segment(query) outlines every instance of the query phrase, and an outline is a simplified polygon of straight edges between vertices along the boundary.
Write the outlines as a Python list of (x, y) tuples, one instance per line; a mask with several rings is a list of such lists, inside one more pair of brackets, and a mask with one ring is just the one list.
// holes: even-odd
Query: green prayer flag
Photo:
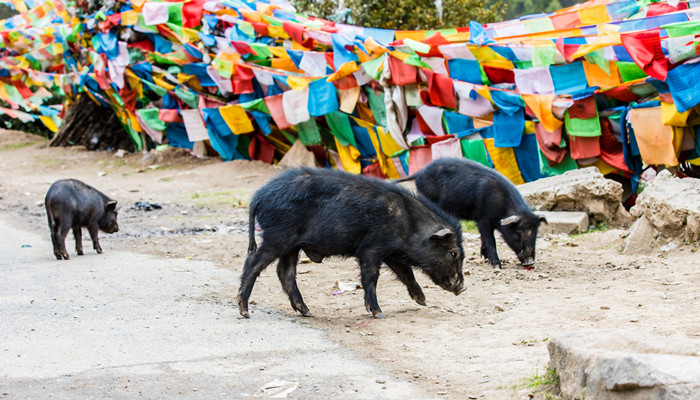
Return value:
[(546, 67), (555, 63), (556, 48), (554, 44), (549, 45), (541, 46), (534, 46), (532, 56), (532, 61), (533, 67)]
[(609, 62), (605, 59), (604, 54), (604, 49), (599, 49), (587, 54), (583, 56), (590, 64), (595, 64), (603, 70), (609, 75), (611, 74)]
[(167, 90), (166, 89), (148, 81), (143, 79), (140, 81), (146, 85), (146, 86), (160, 97), (162, 97), (166, 95), (167, 94)]
[(418, 67), (428, 68), (428, 69), (432, 70), (432, 69), (428, 64), (421, 60), (419, 56), (418, 56), (414, 54), (407, 57), (404, 61), (404, 63)]
[(333, 134), (343, 146), (351, 145), (357, 148), (357, 146), (352, 128), (349, 119), (348, 115), (337, 110), (325, 115), (326, 120)]
[(573, 136), (592, 137), (601, 136), (601, 130), (600, 121), (597, 114), (597, 109), (596, 112), (596, 117), (587, 119), (570, 118), (568, 109), (565, 114), (565, 125), (567, 134)]
[(246, 110), (254, 110), (262, 112), (267, 114), (271, 114), (266, 104), (265, 103), (263, 98), (260, 98), (255, 100), (243, 103), (238, 104)]
[(321, 144), (321, 138), (319, 129), (316, 123), (315, 118), (310, 118), (309, 120), (300, 123), (296, 125), (297, 132), (300, 140), (304, 146)]
[(175, 89), (175, 94), (188, 105), (192, 108), (198, 108), (199, 100), (199, 95), (196, 93), (186, 89), (181, 86), (177, 86)]
[(368, 103), (374, 117), (376, 125), (387, 127), (386, 118), (386, 107), (384, 101), (384, 91), (379, 96), (375, 94), (375, 91), (371, 87), (367, 87), (366, 92), (368, 96)]
[(244, 21), (237, 21), (237, 25), (240, 31), (252, 38), (256, 38), (256, 32), (253, 26), (250, 22)]
[(144, 123), (145, 123), (152, 129), (161, 131), (166, 129), (167, 125), (163, 121), (159, 119), (159, 108), (146, 108), (137, 110), (136, 112)]
[(183, 2), (178, 2), (176, 3), (168, 3), (168, 23), (176, 25), (182, 28), (182, 14)]
[(361, 64), (369, 76), (371, 76), (375, 80), (379, 80), (381, 73), (379, 69), (386, 58), (386, 53), (376, 58), (365, 62)]
[(487, 167), (491, 167), (489, 162), (488, 157), (485, 146), (482, 139), (461, 139), (460, 142), (463, 156), (468, 159), (475, 161)]
[(664, 25), (661, 28), (665, 29), (670, 37), (678, 37), (692, 35), (696, 35), (700, 30), (700, 21), (688, 21), (686, 22), (681, 22)]
[(578, 167), (576, 162), (571, 158), (569, 153), (567, 153), (561, 163), (551, 166), (539, 147), (538, 148), (539, 162), (541, 175), (549, 176), (553, 176), (560, 175), (567, 171), (577, 169)]
[(622, 80), (624, 82), (632, 81), (638, 79), (647, 77), (647, 75), (635, 62), (630, 62), (616, 61), (617, 66)]

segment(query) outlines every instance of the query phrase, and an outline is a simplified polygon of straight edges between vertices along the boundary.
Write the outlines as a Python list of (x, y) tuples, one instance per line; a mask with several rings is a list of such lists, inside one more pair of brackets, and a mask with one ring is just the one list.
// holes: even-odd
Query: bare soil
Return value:
[[(361, 289), (341, 292), (335, 282), (357, 282), (359, 270), (354, 259), (331, 258), (318, 265), (304, 259), (298, 268), (299, 288), (315, 317), (305, 319), (293, 311), (277, 280), (274, 266), (265, 270), (253, 288), (251, 318), (263, 312), (279, 313), (326, 332), (328, 336), (405, 381), (413, 381), (434, 397), (450, 399), (481, 398), (490, 399), (527, 398), (533, 389), (523, 386), (526, 378), (544, 374), (548, 361), (547, 343), (550, 338), (575, 330), (595, 328), (623, 328), (646, 331), (670, 337), (700, 338), (700, 320), (696, 319), (700, 303), (700, 256), (697, 244), (639, 256), (621, 254), (626, 232), (617, 228), (574, 236), (544, 235), (538, 239), (536, 269), (526, 271), (503, 242), (498, 243), (504, 270), (494, 271), (479, 255), (479, 237), (477, 232), (465, 232), (465, 280), (469, 290), (457, 297), (436, 287), (425, 275), (416, 275), (427, 296), (427, 308), (412, 302), (404, 286), (387, 271), (379, 278), (378, 298), (387, 319), (378, 321), (366, 313)], [(209, 261), (240, 274), (247, 250), (247, 204), (253, 192), (283, 169), (257, 162), (196, 159), (182, 150), (171, 149), (161, 154), (126, 154), (121, 158), (110, 152), (90, 152), (80, 148), (48, 148), (46, 141), (34, 135), (0, 130), (0, 212), (9, 216), (17, 226), (49, 235), (43, 202), (48, 186), (57, 179), (76, 177), (119, 201), (120, 232), (112, 235), (100, 234), (103, 249), (124, 249), (167, 257)], [(230, 287), (206, 300), (229, 305), (231, 314), (239, 313), (234, 300), (238, 282), (231, 282)], [(146, 211), (133, 206), (137, 202), (159, 203), (163, 208)], [(72, 258), (75, 254), (71, 238), (67, 244)]]

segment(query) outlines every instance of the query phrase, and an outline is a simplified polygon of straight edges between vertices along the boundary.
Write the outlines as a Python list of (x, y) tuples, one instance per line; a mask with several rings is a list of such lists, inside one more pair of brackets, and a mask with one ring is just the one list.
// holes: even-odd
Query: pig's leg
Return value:
[(53, 220), (52, 219), (53, 223), (50, 222), (51, 236), (54, 254), (58, 261), (63, 259), (63, 254), (61, 251), (60, 243), (59, 228), (59, 224), (57, 220)]
[(384, 261), (390, 269), (394, 272), (399, 280), (407, 286), (410, 297), (420, 305), (427, 306), (425, 296), (420, 286), (417, 282), (410, 266), (396, 262), (388, 261)]
[(244, 318), (249, 318), (248, 305), (248, 301), (255, 281), (261, 272), (279, 256), (275, 253), (269, 251), (264, 241), (260, 248), (247, 256), (241, 277), (241, 283), (237, 296), (238, 300), (239, 312)]
[(92, 241), (94, 250), (99, 254), (100, 254), (104, 251), (103, 250), (100, 245), (98, 237), (99, 227), (99, 226), (97, 222), (91, 223), (88, 226), (88, 230)]
[(494, 227), (487, 223), (478, 223), (477, 225), (480, 233), (482, 245), (481, 248), (481, 254), (486, 257), (494, 268), (501, 269), (501, 263), (497, 253), (494, 232)]
[(304, 316), (311, 317), (312, 314), (304, 302), (298, 287), (296, 280), (296, 269), (298, 258), (298, 249), (280, 257), (277, 268), (277, 274), (283, 288), (288, 295), (292, 308), (300, 313)]
[(376, 318), (385, 318), (377, 302), (376, 289), (381, 264), (381, 260), (377, 259), (373, 256), (359, 257), (361, 273), (361, 282), (363, 286), (365, 294), (365, 304), (367, 311), (371, 313)]
[(72, 228), (75, 241), (76, 249), (76, 251), (78, 255), (82, 255), (84, 254), (82, 244), (82, 228), (79, 226)]
[(56, 233), (58, 245), (58, 250), (63, 259), (68, 260), (69, 256), (65, 246), (65, 240), (67, 235), (70, 230), (70, 225), (63, 223), (59, 223), (57, 229)]

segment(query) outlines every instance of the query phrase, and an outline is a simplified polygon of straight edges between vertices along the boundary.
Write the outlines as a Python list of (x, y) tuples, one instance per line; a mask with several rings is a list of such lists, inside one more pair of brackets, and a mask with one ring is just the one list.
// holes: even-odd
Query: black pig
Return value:
[[(412, 265), (425, 273), (440, 287), (457, 295), (464, 291), (462, 268), (464, 255), (460, 222), (429, 201), (398, 186), (380, 180), (328, 169), (298, 168), (285, 171), (256, 192), (250, 204), (249, 219), (249, 244), (248, 255), (244, 265), (238, 296), (239, 313), (249, 318), (248, 302), (255, 281), (263, 269), (278, 258), (277, 274), (293, 308), (305, 316), (312, 316), (303, 300), (295, 279), (299, 251), (303, 250), (313, 262), (321, 262), (324, 257), (335, 255), (358, 258), (367, 311), (377, 318), (385, 318), (377, 302), (376, 289), (380, 267), (384, 262), (407, 287), (410, 297), (425, 306), (425, 297), (413, 274)], [(258, 249), (254, 235), (256, 218), (262, 230), (263, 242)]]
[(398, 182), (415, 179), (418, 192), (437, 204), (445, 210), (462, 219), (476, 221), (481, 237), (481, 255), (489, 260), (493, 267), (502, 268), (496, 249), (494, 230), (498, 230), (508, 245), (516, 254), (523, 265), (529, 268), (535, 261), (535, 245), (538, 229), (541, 222), (547, 223), (545, 218), (534, 214), (514, 185), (500, 173), (468, 159), (450, 158), (442, 158), (434, 161), (414, 175), (393, 181)]
[(98, 239), (98, 230), (108, 233), (118, 232), (116, 202), (94, 188), (80, 181), (73, 179), (57, 180), (50, 186), (45, 199), (45, 204), (55, 257), (59, 260), (63, 259), (68, 260), (69, 256), (65, 246), (65, 239), (68, 232), (72, 228), (76, 244), (76, 251), (78, 255), (83, 255), (82, 242), (82, 227), (87, 227), (94, 247), (98, 254), (103, 252)]

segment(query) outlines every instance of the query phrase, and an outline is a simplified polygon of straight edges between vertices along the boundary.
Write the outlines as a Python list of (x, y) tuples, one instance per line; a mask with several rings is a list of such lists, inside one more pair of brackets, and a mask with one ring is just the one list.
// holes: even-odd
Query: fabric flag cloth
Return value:
[(218, 108), (206, 108), (202, 110), (209, 132), (210, 143), (212, 147), (226, 162), (238, 158), (243, 158), (243, 156), (238, 153), (237, 148), (239, 139), (237, 135), (233, 135), (231, 130), (221, 116)]
[(429, 164), (432, 160), (432, 152), (429, 145), (422, 145), (420, 146), (415, 146), (410, 149), (409, 158), (409, 175), (415, 174)]
[(571, 63), (562, 65), (550, 66), (549, 69), (555, 89), (555, 94), (568, 94), (588, 88), (588, 83), (583, 66), (582, 61), (577, 61)]
[(285, 117), (289, 124), (294, 125), (308, 120), (310, 116), (308, 109), (309, 92), (307, 87), (303, 90), (289, 90), (283, 93), (283, 108)]
[(561, 147), (562, 136), (561, 133), (561, 126), (552, 132), (547, 130), (542, 123), (538, 122), (535, 125), (535, 133), (538, 145), (542, 155), (543, 155), (550, 164), (558, 164), (562, 162), (567, 153), (567, 149)]
[(650, 108), (634, 108), (630, 110), (630, 117), (635, 136), (643, 162), (648, 165), (662, 165), (673, 166), (678, 165), (678, 161), (674, 147), (673, 139), (674, 139), (673, 127), (661, 124), (661, 107), (652, 107)]
[(494, 143), (495, 147), (516, 147), (520, 145), (522, 139), (525, 122), (524, 108), (521, 108), (512, 115), (500, 110), (493, 113), (493, 119)]
[(700, 63), (687, 63), (676, 67), (668, 72), (667, 76), (667, 80), (675, 106), (679, 112), (684, 112), (689, 110), (700, 103), (700, 90), (696, 87), (700, 81)]
[(187, 149), (192, 149), (195, 143), (188, 139), (188, 135), (184, 124), (178, 122), (174, 122), (169, 124), (165, 131), (168, 139), (169, 144), (174, 147), (186, 148)]
[(391, 75), (391, 80), (393, 84), (402, 86), (405, 85), (414, 84), (419, 82), (418, 75), (418, 68), (414, 66), (405, 63), (401, 60), (390, 55), (388, 58)]
[(494, 109), (490, 101), (482, 95), (478, 94), (474, 88), (474, 85), (464, 82), (454, 81), (454, 87), (459, 100), (459, 113), (473, 117), (483, 117), (493, 113)]
[(335, 111), (325, 115), (325, 117), (329, 127), (335, 138), (342, 146), (352, 145), (353, 147), (357, 148), (353, 131), (349, 120), (349, 116), (339, 111)]
[(259, 135), (254, 135), (251, 139), (248, 150), (251, 159), (261, 161), (271, 165), (274, 157), (275, 150), (274, 146), (267, 141), (263, 136)]
[(344, 145), (339, 142), (337, 138), (335, 138), (336, 148), (344, 170), (349, 173), (360, 174), (362, 170), (361, 164), (359, 160), (361, 156), (361, 154), (356, 147), (349, 145)]
[(514, 155), (515, 157), (522, 176), (525, 182), (531, 182), (544, 177), (541, 173), (538, 157), (538, 148), (537, 139), (535, 134), (525, 134), (522, 138), (520, 145), (513, 148)]
[(419, 115), (433, 134), (437, 136), (441, 136), (445, 135), (445, 133), (442, 122), (442, 118), (444, 110), (438, 107), (424, 106), (417, 108)]
[(189, 141), (194, 142), (209, 139), (208, 132), (199, 109), (191, 109), (187, 110), (181, 110), (181, 113)]
[(574, 100), (574, 104), (569, 108), (568, 107), (569, 118), (584, 119), (596, 118), (598, 115), (596, 105), (595, 96), (590, 96), (578, 100)]
[(430, 97), (431, 101), (438, 106), (447, 108), (456, 109), (457, 105), (452, 83), (452, 79), (446, 76), (431, 72), (432, 71), (425, 70), (424, 72), (428, 80)]
[(461, 144), (459, 139), (454, 137), (450, 137), (452, 138), (435, 143), (431, 145), (431, 155), (433, 160), (441, 158), (462, 158)]
[(223, 119), (234, 134), (238, 135), (253, 132), (254, 128), (245, 110), (239, 105), (227, 105), (219, 109)]
[(568, 109), (565, 115), (565, 123), (566, 131), (569, 136), (590, 137), (596, 137), (601, 135), (600, 121), (597, 115), (597, 109), (595, 109), (596, 117), (592, 118), (584, 119), (571, 118)]
[(513, 70), (514, 76), (514, 81), (519, 92), (525, 94), (535, 94), (552, 95), (555, 93), (554, 84), (548, 67), (532, 67), (534, 68), (522, 69), (517, 69)]
[(484, 83), (482, 79), (481, 70), (478, 61), (466, 59), (453, 59), (448, 61), (449, 78), (469, 83), (482, 85)]
[(563, 124), (563, 122), (555, 117), (552, 111), (552, 108), (554, 97), (553, 95), (523, 95), (523, 99), (527, 105), (547, 131), (553, 132), (560, 128)]
[(573, 136), (569, 136), (569, 140), (570, 154), (573, 159), (582, 159), (601, 156), (599, 137)]
[(339, 107), (335, 86), (330, 82), (328, 82), (324, 79), (319, 79), (309, 83), (308, 94), (308, 111), (309, 115), (315, 117), (325, 115), (338, 109)]
[(524, 183), (524, 181), (515, 158), (512, 148), (497, 148), (494, 144), (494, 139), (485, 138), (484, 141), (486, 148), (496, 170), (502, 174), (514, 184), (519, 185)]
[(477, 138), (466, 138), (461, 140), (462, 156), (471, 160), (478, 162), (483, 165), (490, 168), (491, 167), (486, 150), (483, 139)]
[(662, 50), (661, 41), (659, 34), (660, 29), (654, 29), (645, 31), (630, 33), (624, 33), (620, 35), (622, 43), (629, 54), (638, 66), (648, 75), (661, 80), (665, 80), (668, 70), (668, 62)]
[(316, 120), (312, 118), (306, 121), (296, 125), (298, 135), (300, 140), (303, 145), (307, 146), (319, 144), (321, 143), (321, 138), (319, 129), (316, 123)]
[(624, 172), (631, 172), (625, 163), (622, 144), (615, 139), (613, 132), (612, 124), (608, 118), (601, 118), (601, 131), (600, 142), (601, 154), (600, 158), (608, 164)]
[(283, 101), (283, 93), (278, 95), (265, 97), (264, 100), (265, 104), (270, 112), (271, 117), (279, 129), (282, 130), (290, 127), (291, 125), (287, 120), (285, 116)]

